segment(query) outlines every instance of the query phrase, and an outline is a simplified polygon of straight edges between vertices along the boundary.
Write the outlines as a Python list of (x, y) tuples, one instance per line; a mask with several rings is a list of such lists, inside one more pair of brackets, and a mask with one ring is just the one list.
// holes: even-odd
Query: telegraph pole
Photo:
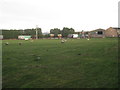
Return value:
[(38, 31), (37, 28), (38, 30), (38, 25), (36, 25), (36, 41), (38, 38)]

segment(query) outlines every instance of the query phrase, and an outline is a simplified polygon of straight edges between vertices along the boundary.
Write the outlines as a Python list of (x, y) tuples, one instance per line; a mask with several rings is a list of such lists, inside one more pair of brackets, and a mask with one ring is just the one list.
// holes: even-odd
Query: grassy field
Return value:
[[(68, 42), (62, 43), (61, 44), (61, 40), (34, 40), (33, 42), (21, 40), (3, 40), (2, 46), (3, 52), (2, 50), (3, 58), (3, 88), (114, 88), (118, 87), (118, 42), (117, 38), (94, 38), (89, 40), (83, 39), (70, 39), (66, 41)], [(9, 45), (5, 45), (5, 42), (9, 42)], [(22, 45), (18, 45), (18, 42), (22, 42)]]

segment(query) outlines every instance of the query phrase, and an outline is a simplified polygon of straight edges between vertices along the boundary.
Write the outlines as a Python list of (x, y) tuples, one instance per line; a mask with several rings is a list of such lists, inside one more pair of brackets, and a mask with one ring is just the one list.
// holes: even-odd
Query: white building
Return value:
[(0, 40), (4, 39), (3, 38), (3, 35), (0, 35)]
[(73, 38), (78, 38), (78, 34), (73, 34)]
[(22, 35), (18, 36), (18, 39), (24, 40), (28, 40), (32, 37), (30, 36), (25, 35)]

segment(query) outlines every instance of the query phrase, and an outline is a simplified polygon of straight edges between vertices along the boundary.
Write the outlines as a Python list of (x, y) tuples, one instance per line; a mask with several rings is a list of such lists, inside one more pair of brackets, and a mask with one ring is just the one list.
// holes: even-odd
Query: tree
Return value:
[[(19, 35), (31, 35), (34, 39), (36, 34), (36, 29), (34, 29), (34, 28), (31, 29), (27, 29), (23, 30), (21, 29), (17, 30), (13, 29), (15, 30), (11, 29), (10, 30), (4, 29), (2, 29), (2, 34), (5, 40), (6, 39), (17, 39)], [(42, 33), (41, 28), (39, 28), (37, 29), (38, 31), (38, 36), (39, 38), (42, 37)]]
[(70, 34), (74, 34), (75, 30), (72, 28), (70, 28), (64, 27), (62, 31), (62, 36), (65, 37), (66, 37)]
[[(24, 35), (31, 35), (33, 39), (34, 38), (36, 37), (36, 29), (32, 28), (33, 29), (25, 29), (24, 31)], [(41, 28), (37, 28), (38, 34), (38, 38), (41, 38), (42, 36), (42, 32)]]
[(42, 38), (43, 37), (41, 28), (37, 28), (38, 32), (38, 38)]
[(74, 34), (75, 32), (76, 31), (72, 28), (69, 29), (69, 34)]
[(61, 34), (61, 30), (57, 28), (52, 29), (50, 30), (50, 34), (54, 34), (55, 37), (58, 37), (58, 34)]

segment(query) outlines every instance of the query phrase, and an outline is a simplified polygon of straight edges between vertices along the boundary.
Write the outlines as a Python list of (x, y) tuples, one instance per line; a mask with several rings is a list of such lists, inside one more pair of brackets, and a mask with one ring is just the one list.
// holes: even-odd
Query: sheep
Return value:
[(66, 41), (62, 40), (61, 43), (64, 43)]
[(22, 42), (17, 43), (20, 45), (22, 45)]
[(5, 45), (9, 45), (8, 41), (7, 43), (6, 41)]

